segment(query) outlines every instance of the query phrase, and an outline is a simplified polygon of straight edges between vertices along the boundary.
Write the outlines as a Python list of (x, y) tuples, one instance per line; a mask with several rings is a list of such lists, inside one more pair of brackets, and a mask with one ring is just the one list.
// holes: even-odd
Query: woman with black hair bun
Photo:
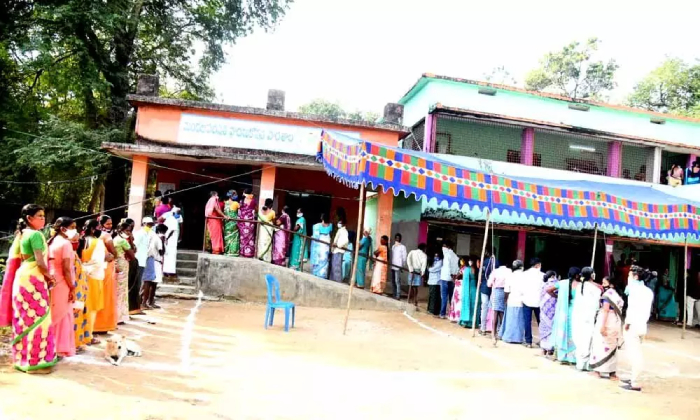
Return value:
[(581, 271), (581, 282), (575, 290), (576, 296), (574, 303), (572, 323), (572, 335), (576, 349), (576, 366), (578, 370), (585, 371), (590, 370), (589, 361), (590, 357), (591, 345), (595, 323), (596, 316), (600, 306), (600, 301), (602, 293), (602, 287), (596, 279), (595, 274), (592, 267), (584, 267)]
[(581, 270), (577, 267), (570, 267), (568, 274), (567, 279), (563, 279), (550, 286), (546, 286), (545, 289), (550, 295), (557, 298), (555, 314), (552, 332), (554, 343), (554, 352), (557, 360), (564, 364), (576, 364), (575, 346), (572, 334), (572, 318), (575, 296), (574, 292), (580, 283), (580, 276)]

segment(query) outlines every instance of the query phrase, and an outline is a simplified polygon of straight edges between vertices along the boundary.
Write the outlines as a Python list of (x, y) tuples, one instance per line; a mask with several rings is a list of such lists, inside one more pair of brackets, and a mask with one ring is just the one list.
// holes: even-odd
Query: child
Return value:
[(162, 282), (163, 274), (163, 258), (165, 251), (165, 235), (169, 228), (163, 224), (158, 224), (155, 230), (156, 236), (155, 240), (150, 241), (146, 266), (143, 277), (142, 298), (142, 309), (159, 309), (160, 307), (155, 304), (155, 293), (158, 283)]

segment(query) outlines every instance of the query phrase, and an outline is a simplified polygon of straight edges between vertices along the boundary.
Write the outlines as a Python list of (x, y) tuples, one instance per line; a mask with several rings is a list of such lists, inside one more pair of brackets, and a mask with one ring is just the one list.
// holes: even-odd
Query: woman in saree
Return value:
[(69, 357), (75, 355), (76, 348), (74, 328), (73, 304), (75, 300), (75, 253), (72, 246), (72, 242), (78, 235), (75, 222), (72, 218), (62, 217), (57, 219), (53, 227), (53, 236), (48, 240), (49, 252), (49, 270), (56, 280), (56, 284), (51, 291), (51, 306), (52, 324), (55, 330), (56, 351), (59, 357)]
[(16, 273), (12, 296), (13, 319), (12, 326), (13, 333), (12, 348), (12, 358), (15, 369), (29, 373), (49, 373), (57, 361), (55, 328), (52, 324), (50, 297), (49, 291), (57, 282), (50, 272), (47, 263), (47, 243), (41, 231), (45, 225), (44, 207), (33, 204), (23, 206), (18, 227), (20, 253), (22, 262)]
[(360, 242), (359, 247), (355, 283), (356, 281), (356, 287), (360, 288), (364, 288), (365, 284), (367, 266), (372, 247), (371, 228), (366, 228), (363, 233), (363, 236)]
[(380, 240), (380, 245), (374, 253), (374, 257), (379, 261), (374, 261), (374, 267), (371, 285), (371, 291), (376, 294), (383, 294), (385, 289), (388, 267), (387, 260), (388, 262), (388, 245), (389, 239), (387, 235), (383, 235)]
[(556, 296), (550, 295), (547, 291), (547, 289), (555, 286), (559, 279), (554, 271), (551, 270), (544, 274), (544, 285), (540, 297), (540, 317), (539, 330), (540, 346), (544, 357), (554, 355), (554, 338), (552, 332), (557, 300)]
[[(299, 270), (305, 253), (304, 247), (305, 240), (306, 239), (299, 235), (306, 235), (307, 232), (305, 219), (303, 215), (303, 209), (299, 208), (297, 211), (297, 218), (294, 226), (293, 231), (296, 232), (293, 236), (290, 253), (290, 268), (297, 270)], [(328, 241), (330, 243), (330, 237)]]
[[(88, 329), (89, 320), (87, 304), (88, 284), (87, 272), (83, 268), (82, 264), (78, 255), (76, 253), (75, 264), (75, 299), (73, 327), (75, 337), (76, 353), (82, 352), (85, 346), (90, 344), (92, 340), (91, 332)], [(79, 245), (76, 242), (73, 247), (75, 251)]]
[(678, 315), (678, 309), (675, 297), (675, 290), (670, 286), (668, 276), (668, 271), (662, 277), (661, 282), (657, 289), (656, 300), (657, 315), (659, 320), (672, 322), (676, 320)]
[(224, 222), (224, 235), (225, 255), (234, 256), (239, 256), (240, 243), (238, 225), (237, 219), (239, 218), (239, 206), (237, 193), (234, 189), (227, 192), (227, 199), (224, 208), (224, 215), (229, 219)]
[[(471, 328), (474, 323), (474, 309), (478, 295), (477, 290), (477, 282), (476, 267), (474, 263), (475, 259), (470, 257), (462, 276), (463, 288), (462, 306), (459, 324), (464, 327)], [(476, 326), (478, 327), (480, 323), (479, 320), (480, 311), (477, 309)]]
[(291, 220), (289, 214), (288, 215), (289, 210), (288, 206), (284, 206), (280, 215), (276, 222), (276, 225), (281, 228), (274, 233), (272, 263), (281, 266), (285, 266), (287, 251), (289, 247), (289, 230), (291, 230)]
[(12, 325), (13, 316), (12, 301), (12, 293), (13, 285), (16, 273), (22, 262), (20, 250), (20, 237), (19, 232), (15, 236), (8, 252), (2, 286), (0, 293), (0, 327), (8, 327)]
[(121, 222), (118, 226), (113, 238), (114, 245), (116, 252), (115, 269), (116, 267), (117, 295), (117, 319), (118, 323), (123, 323), (129, 321), (128, 300), (128, 288), (129, 260), (135, 258), (134, 252), (129, 240), (129, 235), (134, 226), (127, 222)]
[(224, 250), (223, 231), (223, 219), (227, 218), (220, 206), (218, 194), (215, 190), (210, 193), (210, 198), (205, 207), (205, 212), (206, 224), (212, 248), (212, 254), (217, 255), (222, 254)]
[(257, 258), (268, 263), (272, 261), (272, 241), (274, 233), (274, 227), (273, 223), (276, 217), (274, 210), (272, 209), (273, 203), (272, 199), (269, 198), (265, 200), (264, 205), (258, 215), (258, 220), (261, 222), (259, 226), (257, 248), (258, 251)]
[(78, 247), (78, 255), (82, 263), (82, 269), (87, 279), (87, 295), (85, 300), (85, 304), (87, 320), (85, 335), (86, 344), (91, 345), (100, 344), (99, 340), (94, 338), (94, 330), (98, 313), (102, 311), (105, 303), (104, 294), (104, 287), (107, 265), (106, 261), (108, 254), (104, 241), (100, 239), (101, 233), (98, 229), (98, 220), (89, 220), (85, 225), (83, 232), (83, 236)]
[[(112, 232), (113, 223), (110, 217), (105, 215), (100, 217), (99, 222), (98, 238), (103, 242), (106, 252), (104, 259), (107, 265), (104, 271), (102, 286), (102, 293), (100, 297), (103, 302), (101, 308), (97, 313), (94, 323), (94, 328), (91, 333), (103, 333), (115, 330), (118, 322), (117, 307), (117, 286), (115, 265), (116, 251), (113, 243)], [(99, 340), (96, 340), (93, 335), (92, 344), (99, 344)]]
[(240, 238), (240, 256), (247, 258), (253, 258), (255, 255), (255, 245), (256, 231), (257, 227), (255, 223), (249, 222), (256, 219), (256, 202), (250, 189), (246, 189), (244, 192), (244, 198), (240, 206), (238, 227)]
[(574, 343), (576, 347), (576, 369), (583, 371), (590, 370), (589, 363), (591, 348), (592, 337), (595, 326), (595, 321), (597, 313), (600, 307), (600, 299), (602, 292), (602, 286), (596, 280), (592, 267), (584, 267), (581, 271), (581, 282), (575, 290), (576, 296), (574, 303), (572, 323), (572, 335)]
[(590, 367), (598, 377), (605, 378), (616, 379), (617, 361), (617, 350), (621, 344), (622, 332), (622, 311), (624, 302), (612, 285), (608, 277), (604, 277), (602, 282), (604, 291), (601, 298), (602, 306), (597, 315), (592, 341), (590, 359)]
[(574, 291), (579, 284), (580, 273), (580, 269), (576, 267), (570, 267), (568, 274), (568, 279), (558, 281), (555, 284), (545, 288), (550, 295), (557, 298), (552, 333), (555, 355), (557, 360), (564, 364), (576, 364), (575, 346), (572, 334), (572, 313), (576, 295)]
[(451, 322), (459, 322), (461, 318), (461, 313), (463, 305), (464, 288), (465, 282), (463, 281), (466, 268), (466, 264), (464, 258), (459, 258), (459, 273), (455, 279), (454, 284), (454, 290), (449, 310), (447, 314), (448, 320)]
[(329, 269), (329, 258), (331, 237), (332, 228), (327, 215), (322, 214), (319, 223), (315, 224), (312, 229), (313, 230), (312, 237), (317, 241), (311, 241), (310, 252), (310, 258), (312, 274), (323, 279), (328, 279)]

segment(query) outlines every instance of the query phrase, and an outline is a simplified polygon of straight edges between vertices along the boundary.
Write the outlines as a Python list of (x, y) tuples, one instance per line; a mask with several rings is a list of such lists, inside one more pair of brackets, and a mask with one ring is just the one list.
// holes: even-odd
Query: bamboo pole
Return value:
[(594, 237), (593, 248), (592, 252), (591, 263), (590, 267), (592, 268), (594, 267), (595, 255), (597, 242), (598, 224), (596, 221), (595, 226)]
[(683, 270), (684, 286), (683, 312), (682, 339), (685, 339), (686, 326), (687, 322), (687, 297), (688, 257), (688, 235), (686, 234), (684, 250), (684, 266)]
[(353, 291), (355, 284), (355, 279), (359, 252), (360, 242), (362, 236), (361, 231), (363, 230), (364, 212), (364, 206), (366, 198), (365, 184), (360, 184), (360, 194), (358, 218), (358, 225), (357, 229), (358, 233), (356, 236), (356, 242), (354, 251), (353, 268), (352, 266), (349, 288), (347, 305), (343, 329), (343, 335), (347, 334), (346, 333)]
[[(491, 216), (491, 212), (492, 211), (488, 210), (488, 214), (485, 226), (483, 243), (482, 245), (481, 262), (479, 266), (478, 278), (476, 292), (477, 290), (477, 299), (475, 299), (475, 303), (473, 312), (472, 327), (472, 337), (475, 337), (476, 333), (476, 319), (479, 302), (480, 292), (479, 294), (480, 286), (482, 281), (482, 277), (484, 269), (484, 260), (485, 252), (488, 240), (488, 232)], [(482, 320), (482, 322), (486, 322), (486, 320)]]

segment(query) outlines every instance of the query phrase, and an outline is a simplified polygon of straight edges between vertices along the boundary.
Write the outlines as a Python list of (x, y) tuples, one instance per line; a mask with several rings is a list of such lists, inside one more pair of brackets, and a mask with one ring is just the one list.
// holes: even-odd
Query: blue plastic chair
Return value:
[(285, 309), (285, 332), (289, 332), (289, 315), (291, 309), (292, 321), (292, 328), (294, 328), (295, 318), (295, 303), (282, 301), (280, 299), (279, 281), (272, 275), (268, 274), (265, 276), (267, 288), (267, 305), (265, 319), (265, 330), (268, 326), (273, 326), (275, 309)]

